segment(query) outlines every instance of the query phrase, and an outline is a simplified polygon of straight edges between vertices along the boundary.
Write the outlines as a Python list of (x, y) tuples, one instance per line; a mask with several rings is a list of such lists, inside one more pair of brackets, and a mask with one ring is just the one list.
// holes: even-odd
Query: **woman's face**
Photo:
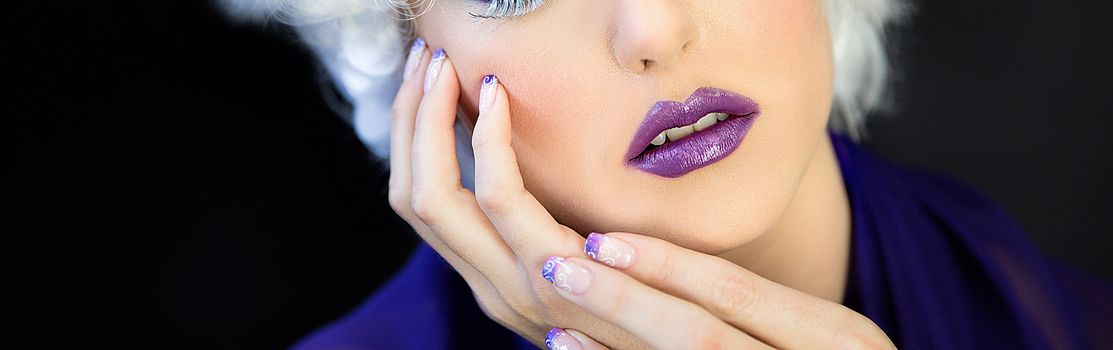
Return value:
[[(495, 73), (510, 96), (515, 149), (526, 186), (560, 222), (580, 232), (627, 231), (661, 238), (712, 255), (747, 243), (773, 227), (793, 199), (801, 179), (825, 136), (832, 95), (832, 55), (828, 28), (822, 0), (617, 0), (611, 1), (551, 0), (522, 17), (503, 19), (472, 18), (469, 13), (483, 13), (488, 2), (473, 0), (439, 0), (416, 21), (417, 32), (432, 47), (443, 47), (456, 66), (462, 86), (461, 104), (474, 125), (482, 76)], [(648, 110), (658, 101), (684, 101), (699, 87), (714, 87), (747, 96), (758, 104), (761, 112), (738, 148), (724, 159), (672, 179), (629, 166), (625, 155)]]

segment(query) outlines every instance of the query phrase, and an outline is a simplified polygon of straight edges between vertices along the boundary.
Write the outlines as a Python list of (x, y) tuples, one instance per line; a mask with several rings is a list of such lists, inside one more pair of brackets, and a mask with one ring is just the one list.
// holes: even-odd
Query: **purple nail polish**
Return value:
[(555, 283), (554, 278), (554, 274), (558, 263), (563, 262), (564, 259), (560, 257), (549, 257), (546, 261), (542, 269), (542, 276), (551, 283)]
[(585, 253), (594, 260), (613, 267), (622, 268), (627, 268), (633, 265), (636, 255), (633, 246), (626, 242), (620, 239), (606, 236), (592, 231), (587, 238), (584, 248)]
[(413, 76), (420, 63), (421, 55), (425, 47), (425, 43), (423, 39), (417, 37), (410, 49), (405, 68), (404, 78), (408, 79)]
[(440, 75), (442, 63), (446, 57), (445, 51), (441, 48), (438, 48), (433, 54), (431, 60), (428, 65), (424, 85), (424, 92), (429, 92), (437, 81)]
[(559, 328), (554, 327), (546, 334), (545, 344), (548, 349), (553, 350), (578, 350), (582, 348), (578, 340), (570, 334)]
[(493, 104), (497, 82), (497, 78), (493, 75), (486, 75), (483, 80), (483, 84), (481, 88), (480, 95), (479, 107), (480, 114), (484, 114), (490, 107)]
[(587, 290), (590, 286), (592, 277), (591, 272), (578, 264), (558, 256), (554, 256), (547, 259), (542, 269), (542, 276), (557, 288), (573, 294), (580, 294)]

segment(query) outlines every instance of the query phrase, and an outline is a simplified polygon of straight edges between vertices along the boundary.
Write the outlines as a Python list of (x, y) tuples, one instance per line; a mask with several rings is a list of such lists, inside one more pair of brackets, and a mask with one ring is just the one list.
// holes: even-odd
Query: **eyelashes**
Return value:
[(524, 15), (540, 7), (544, 2), (544, 0), (472, 0), (482, 4), (486, 4), (486, 7), (482, 13), (468, 13), (473, 17), (480, 18), (495, 19), (517, 17)]

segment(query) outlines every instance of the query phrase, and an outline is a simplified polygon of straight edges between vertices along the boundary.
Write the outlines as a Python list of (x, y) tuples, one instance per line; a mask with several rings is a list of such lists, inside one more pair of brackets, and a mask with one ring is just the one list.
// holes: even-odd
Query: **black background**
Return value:
[[(9, 342), (33, 341), (37, 346), (283, 347), (355, 306), (404, 261), (417, 238), (385, 204), (385, 170), (374, 162), (346, 124), (324, 105), (316, 66), (292, 36), (274, 27), (267, 29), (229, 25), (206, 2), (122, 1), (24, 4), (9, 5), (4, 55), (7, 60), (5, 117), (16, 124), (3, 129), (11, 143), (5, 169), (11, 188), (6, 196), (12, 204), (3, 246), (5, 304), (2, 323)], [(1107, 18), (1111, 6), (1102, 1), (947, 1), (920, 1), (911, 25), (897, 31), (895, 110), (875, 117), (866, 146), (900, 163), (937, 169), (980, 187), (1015, 215), (1047, 255), (1106, 278), (1113, 277), (1113, 225), (1111, 221), (1113, 126), (1113, 28)]]

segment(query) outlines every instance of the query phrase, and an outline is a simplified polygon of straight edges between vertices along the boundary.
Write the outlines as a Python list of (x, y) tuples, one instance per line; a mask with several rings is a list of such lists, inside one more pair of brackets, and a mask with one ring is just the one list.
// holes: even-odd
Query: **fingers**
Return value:
[(415, 116), (423, 94), (421, 88), (423, 80), (423, 74), (417, 73), (424, 71), (429, 54), (422, 39), (417, 39), (411, 47), (404, 71), (404, 79), (394, 100), (392, 108), (390, 151), (390, 171), (389, 184), (390, 202), (396, 212), (410, 212), (409, 201), (411, 181), (411, 145), (413, 140)]
[[(424, 95), (417, 111), (415, 132), (413, 138), (413, 150), (412, 159), (414, 170), (412, 182), (415, 195), (413, 206), (418, 216), (429, 204), (429, 209), (434, 209), (462, 189), (460, 182), (460, 173), (456, 156), (454, 126), (459, 87), (454, 67), (443, 49), (436, 49), (428, 62), (423, 84)], [(417, 203), (418, 194), (434, 203)]]
[(468, 281), (473, 290), (493, 289), (488, 282), (481, 281), (481, 275), (476, 269), (466, 262), (442, 241), (422, 225), (418, 224), (419, 220), (412, 214), (411, 201), (411, 151), (417, 110), (423, 95), (424, 74), (430, 55), (424, 41), (419, 38), (412, 44), (403, 73), (403, 81), (394, 99), (391, 111), (389, 200), (392, 209), (414, 226), (416, 232)]
[(508, 245), (531, 269), (541, 265), (544, 258), (551, 254), (566, 254), (579, 249), (584, 239), (572, 230), (556, 222), (549, 212), (525, 189), (512, 143), (511, 122), (508, 97), (505, 90), (495, 76), (486, 76), (481, 90), (479, 106), (480, 114), (472, 138), (476, 169), (475, 174), (476, 200)]
[(723, 322), (703, 309), (696, 305), (648, 286), (623, 273), (585, 259), (572, 257), (566, 258), (550, 257), (541, 274), (557, 288), (559, 294), (601, 319), (616, 325), (638, 337), (654, 348), (671, 349), (741, 348), (750, 349), (770, 348), (768, 346)]
[(660, 239), (629, 233), (609, 233), (605, 235), (591, 233), (585, 245), (585, 252), (595, 260), (623, 270), (626, 274), (648, 285), (697, 304), (721, 319), (775, 347), (782, 348), (824, 348), (831, 344), (858, 343), (863, 340), (874, 340), (876, 344), (892, 345), (884, 333), (869, 320), (842, 305), (810, 295), (769, 280), (721, 258), (689, 250)]
[(593, 339), (576, 330), (570, 329), (553, 328), (546, 334), (545, 344), (548, 349), (553, 350), (605, 350), (609, 348), (597, 342)]
[(462, 189), (459, 183), (459, 168), (456, 162), (453, 127), (458, 96), (458, 84), (454, 68), (442, 51), (432, 56), (424, 46), (424, 42), (419, 40), (411, 50), (411, 56), (404, 69), (404, 81), (395, 99), (392, 112), (390, 201), (394, 209), (425, 229), (415, 228), (425, 241), (432, 246), (466, 278), (477, 270), (485, 275), (513, 273), (515, 264), (513, 256), (479, 208), (470, 192)]

